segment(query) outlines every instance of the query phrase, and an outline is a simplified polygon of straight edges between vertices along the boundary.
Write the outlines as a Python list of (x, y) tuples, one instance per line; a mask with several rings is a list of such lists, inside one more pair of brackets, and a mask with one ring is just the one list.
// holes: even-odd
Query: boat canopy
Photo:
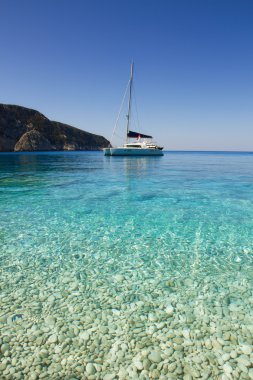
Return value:
[(127, 137), (132, 138), (150, 138), (150, 139), (153, 137), (148, 135), (142, 134), (138, 132), (129, 131), (127, 134)]

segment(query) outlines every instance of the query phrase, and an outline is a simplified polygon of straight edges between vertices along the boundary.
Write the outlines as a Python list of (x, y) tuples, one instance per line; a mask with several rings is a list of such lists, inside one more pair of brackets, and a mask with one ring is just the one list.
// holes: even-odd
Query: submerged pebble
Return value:
[[(0, 378), (8, 380), (17, 379), (31, 380), (50, 379), (81, 380), (195, 380), (240, 380), (253, 379), (253, 316), (252, 175), (247, 183), (240, 170), (239, 176), (246, 184), (241, 188), (238, 180), (231, 181), (232, 165), (230, 161), (226, 171), (215, 182), (213, 168), (208, 159), (202, 172), (188, 170), (186, 161), (176, 170), (172, 162), (165, 168), (161, 177), (156, 177), (158, 161), (145, 159), (85, 162), (85, 155), (74, 152), (70, 164), (66, 155), (55, 155), (58, 164), (64, 156), (64, 164), (57, 176), (50, 168), (50, 162), (43, 163), (44, 155), (14, 155), (21, 164), (1, 195), (1, 215), (0, 242), (1, 246), (0, 297), (1, 306), (0, 327)], [(222, 171), (223, 163), (219, 155), (216, 164)], [(103, 169), (111, 165), (114, 169), (103, 175)], [(16, 192), (12, 181), (17, 181), (19, 185)], [(178, 181), (178, 171), (182, 170), (183, 174)], [(117, 175), (118, 164), (122, 171)]]
[(151, 362), (158, 363), (161, 361), (161, 356), (160, 352), (155, 351), (151, 351), (151, 352), (148, 357), (148, 358)]

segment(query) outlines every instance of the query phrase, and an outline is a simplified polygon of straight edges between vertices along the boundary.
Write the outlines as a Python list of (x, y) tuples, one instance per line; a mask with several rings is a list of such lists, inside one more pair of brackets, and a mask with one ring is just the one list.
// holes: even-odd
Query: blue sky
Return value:
[(110, 138), (128, 78), (131, 59), (135, 61), (135, 94), (141, 131), (152, 135), (168, 149), (213, 150), (253, 150), (253, 1), (248, 0), (90, 0), (1, 0), (1, 17), (0, 102), (21, 105), (37, 109), (51, 119), (67, 123), (85, 130)]

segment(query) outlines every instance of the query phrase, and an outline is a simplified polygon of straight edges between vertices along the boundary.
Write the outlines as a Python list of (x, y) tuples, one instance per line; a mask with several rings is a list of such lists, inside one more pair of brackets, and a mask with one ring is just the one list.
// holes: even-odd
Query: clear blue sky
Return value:
[(165, 145), (165, 149), (230, 150), (253, 150), (253, 0), (247, 0), (54, 0), (1, 0), (1, 12), (0, 33), (1, 37), (0, 82), (0, 102), (21, 105), (37, 109), (51, 119), (61, 121), (88, 131), (110, 137), (128, 77), (131, 59), (135, 60), (135, 87), (141, 131), (154, 135), (157, 141)]

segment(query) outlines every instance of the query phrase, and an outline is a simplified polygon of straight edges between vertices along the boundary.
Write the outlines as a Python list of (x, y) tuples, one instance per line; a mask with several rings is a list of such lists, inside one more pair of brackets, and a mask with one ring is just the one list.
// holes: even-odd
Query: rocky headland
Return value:
[(20, 106), (0, 104), (0, 152), (41, 151), (51, 151), (74, 150), (99, 150), (110, 145), (110, 142), (102, 136), (90, 133), (60, 122), (50, 120), (38, 111)]

